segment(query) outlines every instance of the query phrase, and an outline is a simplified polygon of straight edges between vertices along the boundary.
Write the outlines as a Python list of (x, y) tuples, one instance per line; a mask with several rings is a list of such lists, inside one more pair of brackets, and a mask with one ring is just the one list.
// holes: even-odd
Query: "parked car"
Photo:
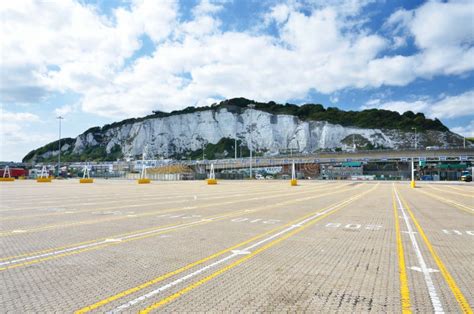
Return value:
[(461, 177), (461, 181), (467, 182), (471, 182), (472, 180), (472, 174), (467, 171), (463, 171)]

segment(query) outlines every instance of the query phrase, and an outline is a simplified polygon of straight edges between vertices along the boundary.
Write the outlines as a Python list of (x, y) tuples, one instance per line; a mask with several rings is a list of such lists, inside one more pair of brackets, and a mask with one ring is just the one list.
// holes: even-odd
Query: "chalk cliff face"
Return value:
[[(201, 150), (206, 144), (215, 144), (223, 138), (238, 139), (249, 147), (251, 137), (254, 149), (262, 151), (266, 154), (277, 154), (283, 150), (304, 153), (309, 153), (324, 149), (338, 148), (349, 149), (355, 144), (360, 148), (369, 147), (374, 148), (413, 148), (414, 133), (392, 129), (374, 129), (343, 126), (322, 121), (304, 121), (293, 115), (276, 114), (249, 108), (242, 108), (237, 112), (221, 107), (221, 108), (157, 117), (127, 121), (101, 128), (93, 128), (73, 139), (65, 140), (62, 146), (62, 154), (79, 155), (92, 152), (106, 154), (118, 153), (123, 157), (135, 157), (141, 155), (147, 146), (148, 158), (179, 156), (191, 151)], [(460, 136), (448, 131), (429, 130), (424, 132), (418, 132), (418, 146), (458, 146), (463, 142)], [(24, 159), (39, 160), (57, 155), (57, 144), (50, 150), (40, 149), (27, 155)]]

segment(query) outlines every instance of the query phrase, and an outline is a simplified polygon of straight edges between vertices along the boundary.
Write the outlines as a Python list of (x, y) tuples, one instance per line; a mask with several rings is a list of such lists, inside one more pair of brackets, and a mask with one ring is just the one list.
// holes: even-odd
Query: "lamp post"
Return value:
[(417, 149), (417, 131), (416, 127), (411, 128), (413, 129), (415, 133), (414, 140), (414, 147), (416, 151)]
[(248, 108), (252, 109), (252, 111), (250, 111), (250, 132), (249, 141), (250, 159), (250, 176), (251, 180), (253, 178), (252, 171), (252, 157), (253, 143), (252, 139), (253, 127), (253, 109), (255, 108), (255, 104), (250, 104), (249, 103)]
[(234, 159), (237, 160), (237, 133), (238, 120), (236, 119), (235, 133), (234, 148)]
[(59, 153), (58, 154), (58, 169), (57, 174), (58, 178), (60, 176), (60, 172), (61, 156), (61, 120), (65, 119), (61, 116), (58, 116), (57, 118), (59, 122), (59, 132), (58, 149)]
[[(413, 189), (414, 188), (416, 187), (415, 180), (415, 170), (414, 161), (414, 157), (412, 157), (411, 162), (411, 181), (410, 185)], [(415, 131), (414, 145), (416, 151), (417, 149), (417, 131), (416, 127), (411, 128)]]

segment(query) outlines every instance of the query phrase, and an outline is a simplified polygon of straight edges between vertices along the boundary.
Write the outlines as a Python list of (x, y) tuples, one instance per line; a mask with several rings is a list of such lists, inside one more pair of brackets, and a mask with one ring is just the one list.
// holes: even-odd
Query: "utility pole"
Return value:
[(237, 160), (237, 132), (238, 120), (236, 119), (235, 131), (234, 148), (234, 159)]
[(416, 127), (411, 128), (415, 131), (414, 143), (414, 147), (416, 151), (417, 149), (417, 131)]
[(58, 154), (58, 169), (57, 174), (58, 178), (60, 176), (60, 172), (61, 156), (61, 120), (65, 119), (61, 116), (58, 116), (57, 118), (59, 122), (59, 132), (58, 149), (59, 153)]
[(250, 158), (250, 176), (251, 180), (253, 178), (252, 171), (252, 157), (253, 143), (252, 139), (253, 127), (253, 110), (255, 107), (255, 105), (254, 104), (250, 104), (249, 103), (248, 108), (252, 109), (250, 112), (250, 138), (249, 142)]

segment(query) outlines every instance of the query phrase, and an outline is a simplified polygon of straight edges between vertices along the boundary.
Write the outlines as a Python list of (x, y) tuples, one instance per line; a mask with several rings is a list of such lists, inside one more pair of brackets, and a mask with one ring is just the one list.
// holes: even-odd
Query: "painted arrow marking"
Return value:
[(425, 270), (424, 270), (421, 268), (416, 266), (412, 266), (411, 268), (410, 266), (410, 269), (420, 272), (426, 272), (424, 271), (431, 273), (439, 272), (440, 271), (435, 269), (429, 268), (428, 268)]

